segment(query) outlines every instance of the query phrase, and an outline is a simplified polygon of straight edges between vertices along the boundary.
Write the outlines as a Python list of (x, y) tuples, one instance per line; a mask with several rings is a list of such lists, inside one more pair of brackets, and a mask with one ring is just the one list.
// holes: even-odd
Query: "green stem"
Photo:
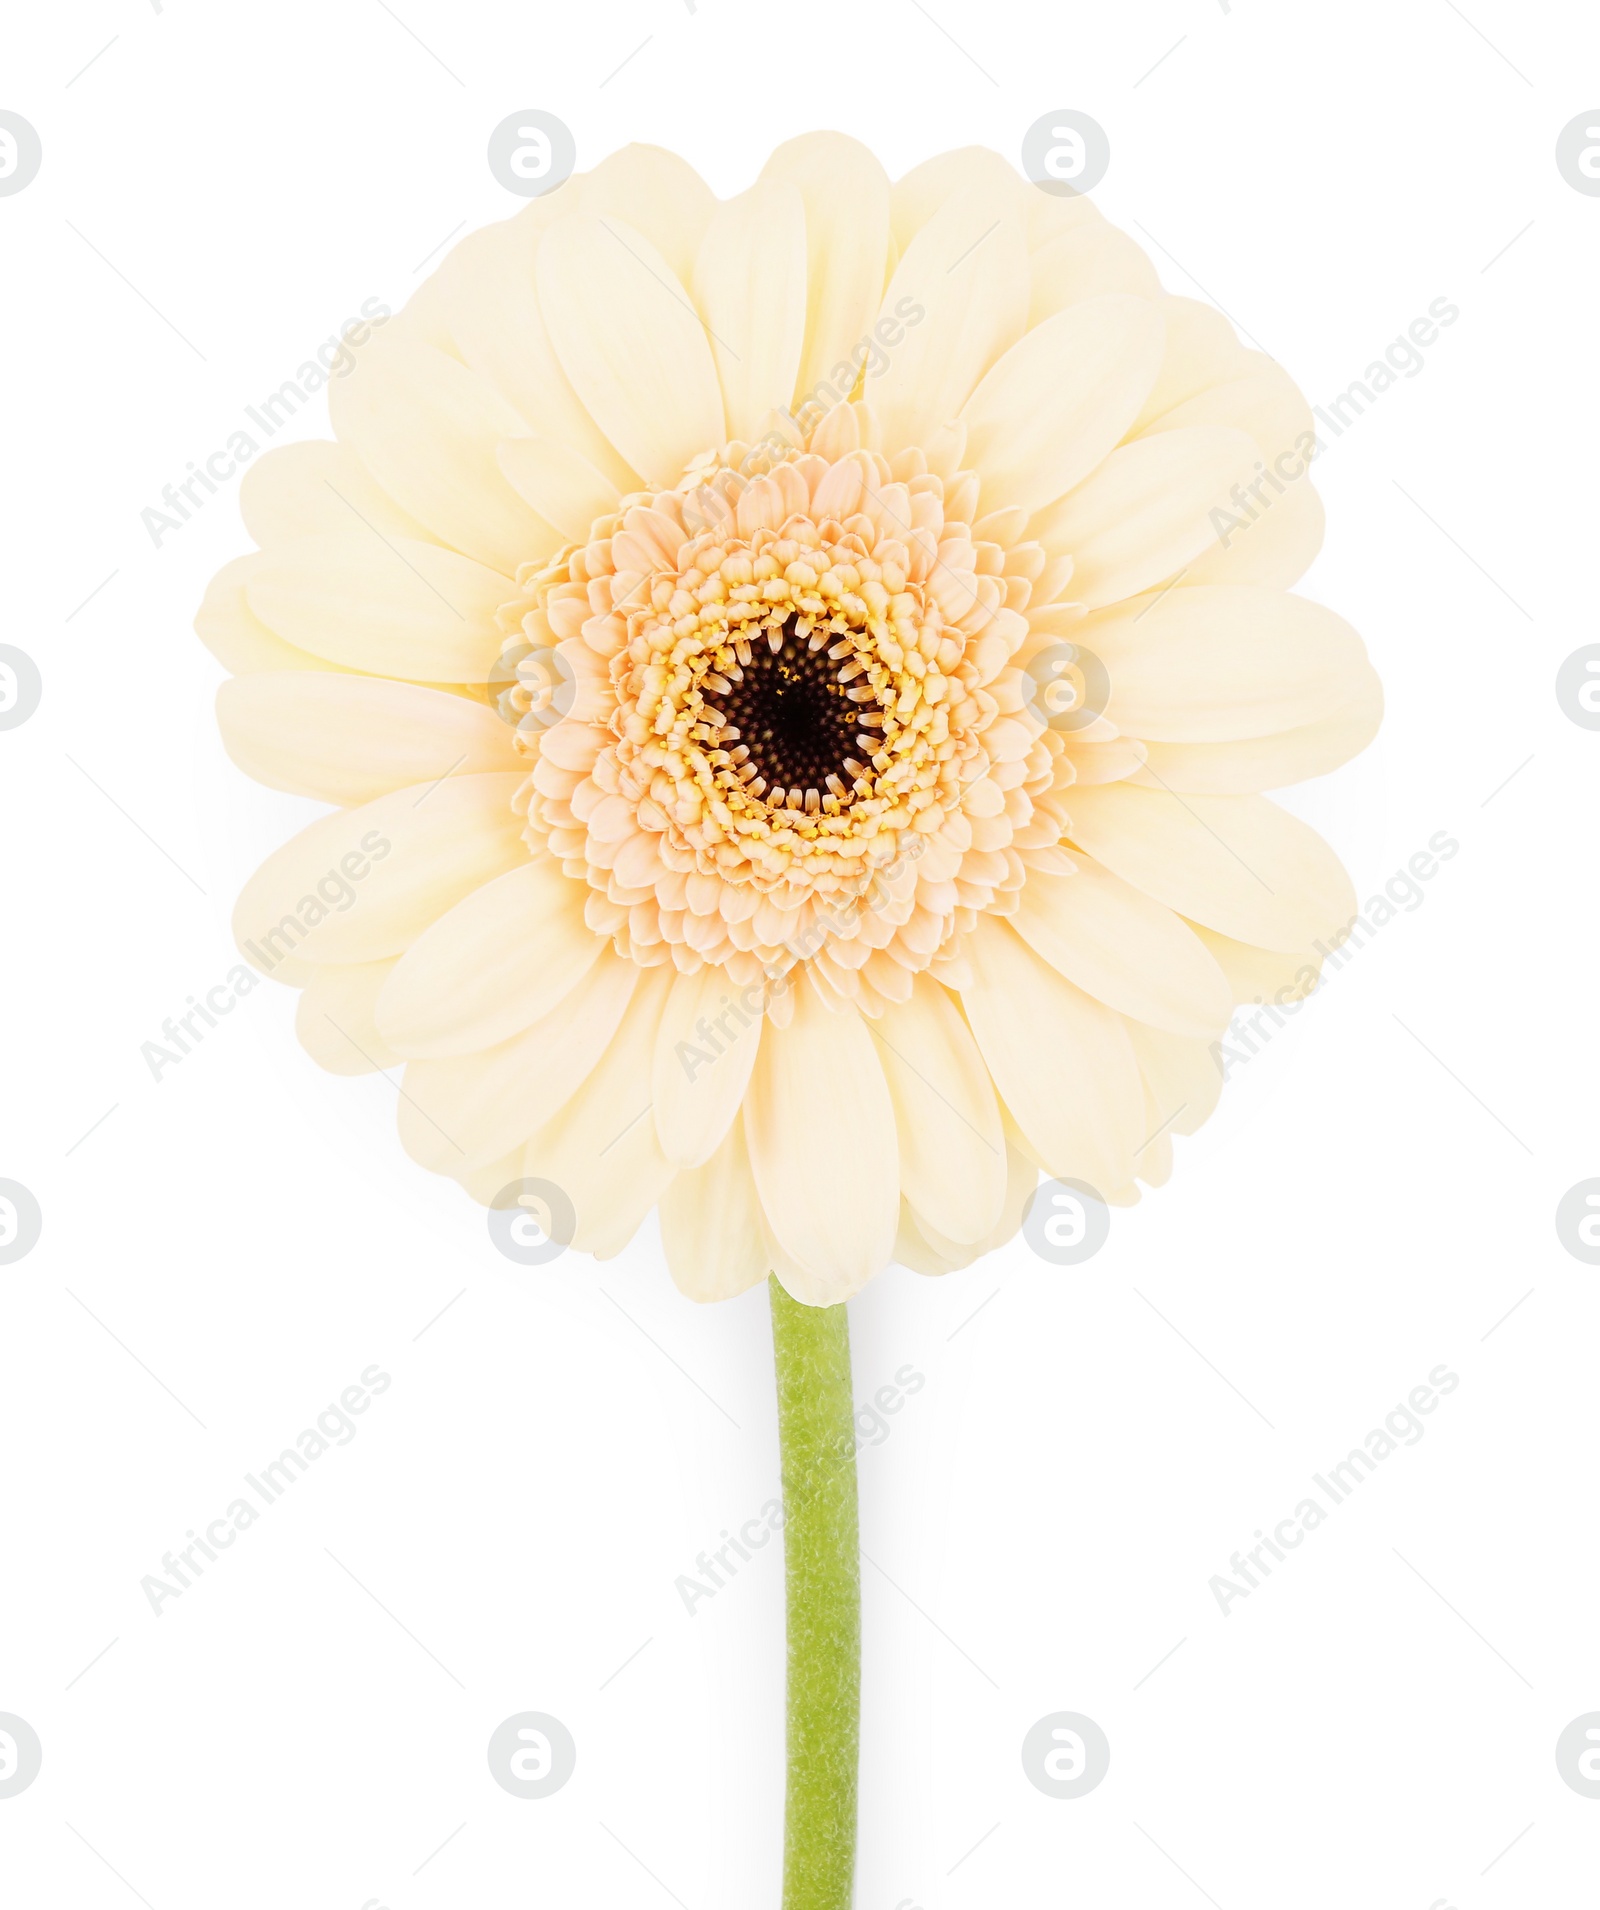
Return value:
[(769, 1281), (777, 1379), (787, 1587), (787, 1770), (783, 1910), (850, 1910), (856, 1843), (860, 1660), (860, 1581), (854, 1415), (847, 1314), (843, 1304), (818, 1309), (794, 1301), (774, 1277)]

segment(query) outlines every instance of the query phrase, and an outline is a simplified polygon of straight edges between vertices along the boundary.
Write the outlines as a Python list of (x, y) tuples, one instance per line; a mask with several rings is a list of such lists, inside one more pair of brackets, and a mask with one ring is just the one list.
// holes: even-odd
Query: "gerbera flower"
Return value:
[(400, 1133), (412, 1156), (498, 1209), (537, 1191), (545, 1220), (597, 1255), (619, 1252), (655, 1205), (677, 1283), (700, 1300), (735, 1294), (771, 1270), (788, 1579), (789, 1753), (784, 1903), (794, 1910), (844, 1910), (853, 1877), (860, 1612), (846, 1298), (892, 1258), (932, 1274), (963, 1265), (1013, 1234), (1042, 1169), (1124, 1203), (1169, 1173), (1171, 1138), (1205, 1119), (1221, 1085), (1210, 1051), (1239, 1000), (1304, 993), (1355, 904), (1332, 852), (1261, 792), (1332, 768), (1371, 739), (1381, 699), (1358, 638), (1333, 614), (1287, 593), (1320, 544), (1310, 412), (1288, 378), (1209, 309), (1162, 293), (1148, 260), (1082, 198), (1036, 191), (991, 153), (950, 153), (891, 185), (864, 147), (825, 133), (780, 147), (751, 191), (723, 205), (670, 154), (632, 147), (463, 244), (330, 388), (335, 442), (273, 450), (246, 477), (242, 507), (261, 548), (217, 576), (198, 627), (234, 675), (218, 699), (227, 747), (260, 780), (337, 805), (267, 861), (240, 896), (235, 927), (252, 962), (303, 989), (298, 1028), (311, 1054), (337, 1072), (404, 1064)]
[(1307, 989), (1356, 902), (1335, 856), (1261, 791), (1329, 770), (1371, 739), (1381, 698), (1358, 637), (1333, 613), (1287, 593), (1320, 544), (1309, 410), (1288, 377), (1209, 308), (1162, 292), (1146, 257), (1083, 199), (1042, 193), (986, 151), (945, 154), (892, 185), (864, 147), (821, 133), (781, 146), (749, 192), (724, 203), (671, 154), (635, 146), (464, 242), (329, 388), (335, 441), (273, 449), (247, 475), (241, 505), (260, 548), (218, 574), (197, 627), (230, 671), (218, 708), (229, 753), (259, 780), (338, 805), (267, 860), (240, 896), (235, 929), (252, 962), (303, 990), (298, 1029), (313, 1057), (340, 1073), (404, 1064), (400, 1133), (410, 1154), (486, 1203), (528, 1177), (563, 1191), (578, 1248), (615, 1255), (656, 1205), (673, 1277), (698, 1300), (735, 1294), (769, 1272), (813, 1306), (844, 1299), (893, 1258), (931, 1274), (963, 1265), (1011, 1236), (1042, 1169), (1125, 1203), (1169, 1174), (1172, 1138), (1206, 1118), (1220, 1085), (1209, 1050), (1239, 1000)]

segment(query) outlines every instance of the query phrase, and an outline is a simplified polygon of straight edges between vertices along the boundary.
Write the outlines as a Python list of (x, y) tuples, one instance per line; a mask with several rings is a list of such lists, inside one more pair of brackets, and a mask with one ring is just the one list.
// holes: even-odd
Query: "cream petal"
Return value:
[(399, 1058), (386, 1046), (377, 1028), (374, 1013), (377, 996), (394, 964), (392, 959), (380, 961), (315, 967), (298, 1000), (295, 1032), (308, 1055), (327, 1072), (349, 1076), (367, 1074), (394, 1065)]
[(868, 333), (880, 304), (889, 253), (889, 182), (878, 160), (866, 147), (842, 134), (816, 131), (785, 142), (769, 158), (760, 178), (794, 184), (803, 198), (807, 248), (807, 333), (793, 393), (797, 403), (829, 379), (836, 364), (847, 362)]
[(454, 248), (446, 256), (439, 270), (429, 275), (388, 323), (388, 336), (430, 346), (454, 356), (455, 348), (448, 321), (447, 283)]
[(1252, 356), (1238, 340), (1228, 319), (1213, 308), (1186, 298), (1163, 294), (1158, 302), (1165, 320), (1166, 344), (1162, 367), (1134, 426), (1136, 433), (1199, 393), (1242, 375)]
[(958, 1270), (976, 1256), (976, 1250), (950, 1247), (946, 1252), (932, 1246), (919, 1224), (919, 1218), (909, 1203), (902, 1198), (900, 1219), (892, 1252), (895, 1263), (928, 1277), (940, 1277)]
[(409, 1062), (399, 1112), (401, 1139), (411, 1157), (432, 1171), (455, 1174), (498, 1162), (556, 1117), (598, 1063), (614, 1037), (643, 970), (606, 948), (579, 982), (548, 1013), (505, 1042), (470, 1054)]
[(573, 1245), (604, 1259), (622, 1250), (676, 1173), (658, 1146), (654, 1121), (649, 1118), (651, 1061), (658, 1021), (673, 974), (669, 966), (644, 970), (618, 1030), (597, 1066), (562, 1110), (527, 1145), (524, 1173), (554, 1182), (572, 1202), (577, 1222)]
[(897, 1257), (900, 1242), (906, 1236), (908, 1219), (911, 1232), (927, 1245), (930, 1256), (939, 1263), (936, 1267), (924, 1266), (916, 1270), (927, 1272), (956, 1271), (970, 1264), (986, 1250), (982, 1243), (963, 1243), (950, 1240), (940, 1233), (930, 1220), (907, 1201), (903, 1200), (901, 1227), (897, 1240)]
[(1219, 427), (1192, 427), (1138, 440), (1115, 450), (1091, 477), (1034, 520), (1028, 534), (1051, 550), (1073, 556), (1072, 598), (1093, 609), (1149, 589), (1184, 569), (1218, 542), (1217, 520), (1235, 508), (1229, 490), (1252, 477), (1258, 456), (1254, 440), (1243, 432)]
[[(447, 306), (452, 335), (463, 360), (495, 387), (535, 437), (554, 442), (599, 471), (617, 493), (638, 489), (639, 479), (598, 428), (564, 374), (548, 332), (537, 294), (535, 259), (541, 228), (522, 224), (520, 217), (471, 235), (450, 255)], [(535, 512), (558, 529), (563, 529), (532, 495), (522, 493)], [(575, 210), (577, 199), (560, 192), (549, 197), (564, 199), (563, 213)]]
[(1003, 920), (985, 915), (963, 945), (974, 975), (962, 998), (972, 1030), (1004, 1102), (1038, 1160), (1052, 1176), (1077, 1178), (1101, 1192), (1124, 1185), (1132, 1176), (1132, 1159), (1146, 1137), (1138, 1072), (1124, 1019), (1072, 984), (1034, 954)]
[(1020, 1230), (1025, 1215), (1039, 1184), (1040, 1168), (1028, 1152), (1015, 1125), (1002, 1105), (1002, 1116), (1006, 1149), (1006, 1184), (1000, 1219), (995, 1229), (981, 1245), (980, 1251), (987, 1253), (1007, 1244)]
[(629, 465), (655, 484), (672, 485), (695, 456), (724, 441), (721, 395), (709, 342), (690, 298), (664, 258), (641, 232), (614, 217), (578, 215), (559, 222), (545, 235), (536, 260), (540, 304), (563, 369), (594, 420)]
[[(1219, 425), (1244, 430), (1254, 438), (1263, 460), (1285, 459), (1286, 464), (1297, 463), (1302, 469), (1317, 440), (1310, 406), (1286, 372), (1263, 353), (1246, 353), (1247, 368), (1242, 374), (1187, 399), (1145, 428), (1144, 436), (1186, 426)], [(1271, 480), (1262, 476), (1255, 501), (1262, 502), (1272, 489)]]
[(510, 579), (455, 551), (434, 544), (372, 536), (358, 527), (354, 534), (308, 536), (261, 553), (246, 577), (247, 600), (256, 616), (287, 643), (349, 669), (428, 682), (485, 682), (504, 641), (495, 619), (498, 608), (517, 594)]
[(227, 563), (212, 577), (194, 622), (195, 633), (218, 660), (234, 675), (283, 670), (316, 672), (335, 671), (339, 666), (287, 643), (266, 626), (251, 609), (247, 597), (248, 582), (261, 566), (262, 553), (254, 552)]
[(221, 736), (229, 755), (247, 774), (270, 786), (345, 806), (361, 805), (384, 793), (462, 772), (473, 774), (517, 769), (511, 729), (490, 709), (462, 697), (416, 685), (367, 676), (284, 671), (233, 678), (219, 687), (216, 709)]
[(1071, 836), (1077, 845), (1138, 888), (1177, 912), (1240, 940), (1271, 948), (1296, 951), (1344, 928), (1357, 911), (1353, 889), (1335, 854), (1311, 828), (1260, 796), (1179, 796), (1120, 783), (1070, 791)]
[(774, 407), (787, 407), (795, 391), (806, 331), (807, 240), (805, 207), (798, 188), (786, 182), (769, 178), (717, 208), (702, 241), (692, 276), (695, 300), (709, 338), (719, 379), (728, 436), (755, 442)]
[(745, 1128), (754, 1175), (768, 1226), (806, 1281), (808, 1304), (832, 1304), (862, 1287), (889, 1259), (898, 1220), (899, 1170), (893, 1107), (867, 1024), (852, 1005), (829, 1010), (812, 987), (802, 983), (790, 992), (794, 1010), (789, 1026), (766, 1028), (745, 1105)]
[(1035, 188), (1024, 193), (1025, 217), (1031, 254), (1035, 255), (1064, 233), (1076, 230), (1083, 226), (1104, 224), (1104, 219), (1091, 198), (1079, 193), (1060, 195)]
[(693, 973), (677, 975), (662, 1015), (653, 1062), (653, 1109), (661, 1149), (676, 1166), (692, 1169), (707, 1161), (722, 1142), (741, 1105), (763, 1034), (762, 988), (741, 990), (723, 968), (705, 964)]
[(571, 175), (561, 185), (527, 201), (506, 223), (517, 226), (533, 238), (561, 218), (580, 208), (585, 184), (592, 174), (579, 172)]
[(469, 1197), (485, 1208), (492, 1206), (500, 1195), (523, 1176), (525, 1148), (519, 1146), (512, 1154), (486, 1167), (460, 1169), (452, 1175)]
[(1159, 367), (1164, 345), (1158, 306), (1150, 300), (1115, 294), (1078, 303), (1036, 325), (991, 367), (961, 411), (968, 431), (967, 456), (980, 478), (985, 511), (1014, 506), (1035, 513), (1089, 476), (1125, 435)]
[(1072, 766), (1074, 781), (1083, 785), (1122, 780), (1133, 776), (1145, 762), (1149, 747), (1136, 738), (1116, 736), (1100, 740), (1085, 740), (1080, 734), (1069, 733), (1062, 736), (1063, 756)]
[(275, 983), (298, 990), (304, 989), (319, 971), (321, 963), (301, 960), (292, 955), (283, 953), (269, 953), (264, 950), (260, 959), (251, 956), (251, 966)]
[(1129, 778), (1136, 784), (1191, 793), (1224, 795), (1261, 793), (1327, 774), (1366, 749), (1380, 728), (1384, 708), (1381, 684), (1375, 673), (1367, 669), (1358, 695), (1337, 713), (1314, 723), (1262, 737), (1214, 743), (1152, 743), (1147, 746), (1148, 767)]
[[(883, 296), (880, 319), (906, 326), (904, 337), (889, 351), (886, 368), (867, 381), (867, 394), (881, 423), (886, 451), (923, 443), (936, 429), (955, 419), (987, 369), (1021, 337), (1026, 322), (1028, 262), (1020, 211), (997, 215), (991, 195), (969, 186), (946, 200), (913, 237)], [(923, 316), (916, 322), (895, 318), (897, 306), (908, 300)]]
[(527, 856), (512, 798), (523, 777), (516, 773), (453, 777), (421, 788), (397, 790), (365, 805), (320, 818), (267, 858), (243, 887), (232, 918), (236, 942), (257, 967), (270, 970), (291, 951), (307, 962), (364, 963), (399, 954), (433, 921), (465, 895)]
[(1111, 686), (1104, 714), (1119, 730), (1151, 742), (1210, 743), (1269, 736), (1321, 721), (1341, 710), (1365, 689), (1370, 672), (1361, 638), (1343, 619), (1319, 604), (1285, 593), (1245, 587), (1200, 586), (1172, 588), (1157, 599), (1124, 604), (1086, 619), (1074, 636), (1106, 666)]
[(949, 993), (925, 973), (918, 974), (908, 1000), (887, 1005), (878, 1021), (868, 1023), (894, 1108), (899, 1155), (901, 1192), (946, 1241), (967, 1245), (987, 1238), (999, 1219), (1006, 1178), (1004, 1137), (992, 1083), (972, 1035)]
[(1153, 1188), (1165, 1185), (1172, 1175), (1173, 1152), (1171, 1131), (1163, 1127), (1165, 1115), (1146, 1084), (1145, 1091), (1146, 1130), (1150, 1138), (1135, 1158), (1135, 1167), (1139, 1178)]
[(352, 534), (363, 522), (388, 538), (432, 541), (429, 532), (390, 498), (348, 448), (335, 442), (311, 440), (272, 448), (250, 465), (240, 482), (239, 505), (247, 532), (262, 547), (307, 536), (323, 534)]
[(1269, 507), (1254, 519), (1231, 525), (1219, 535), (1218, 543), (1192, 563), (1184, 579), (1187, 584), (1238, 584), (1286, 591), (1302, 577), (1322, 547), (1326, 518), (1321, 500), (1308, 478), (1303, 475), (1290, 482), (1282, 496), (1273, 496)]
[(550, 1012), (593, 965), (605, 943), (586, 926), (582, 911), (588, 888), (566, 877), (551, 856), (533, 858), (474, 889), (435, 921), (410, 945), (379, 1000), (379, 1023), (392, 1047), (411, 1058), (469, 1053), (498, 1044)]
[(1033, 951), (1078, 987), (1119, 1012), (1183, 1034), (1213, 1038), (1227, 1027), (1233, 1005), (1226, 979), (1211, 956), (1179, 916), (1086, 857), (1070, 879), (1033, 871), (1020, 894), (1012, 925)]
[(836, 1284), (801, 1267), (774, 1238), (769, 1227), (767, 1233), (768, 1256), (772, 1273), (792, 1299), (801, 1304), (820, 1308), (840, 1303), (841, 1296)]
[(891, 196), (891, 221), (896, 250), (903, 256), (915, 237), (951, 199), (962, 192), (980, 195), (996, 212), (1027, 219), (1027, 202), (1034, 191), (1000, 155), (987, 148), (975, 146), (951, 150), (923, 161), (894, 184)]
[(504, 476), (521, 497), (566, 539), (574, 543), (586, 543), (595, 519), (616, 512), (621, 497), (613, 481), (580, 453), (556, 438), (524, 438), (503, 441), (497, 449), (497, 460)]
[(733, 1297), (764, 1280), (768, 1271), (765, 1231), (741, 1121), (735, 1120), (712, 1156), (699, 1167), (680, 1172), (661, 1196), (659, 1214), (664, 1252), (675, 1284), (689, 1298), (704, 1303)]
[(1154, 1106), (1149, 1132), (1188, 1135), (1195, 1133), (1215, 1108), (1224, 1082), (1213, 1042), (1182, 1036), (1130, 1020), (1126, 1025), (1147, 1093)]
[(1208, 949), (1227, 980), (1235, 1004), (1264, 1001), (1269, 998), (1281, 1005), (1302, 999), (1314, 990), (1322, 967), (1323, 955), (1310, 949), (1290, 952), (1266, 949), (1236, 941), (1196, 922), (1189, 925)]
[(679, 281), (687, 283), (703, 236), (718, 204), (710, 189), (687, 162), (669, 150), (637, 142), (616, 151), (579, 181), (578, 209), (591, 216), (621, 221), (643, 235)]
[(334, 431), (400, 506), (453, 548), (510, 576), (525, 562), (543, 558), (561, 543), (559, 535), (525, 505), (503, 478), (494, 454), (501, 439), (531, 435), (531, 427), (481, 374), (433, 347), (382, 333), (364, 347), (350, 376), (335, 382), (328, 397)]
[(1145, 253), (1127, 234), (1102, 221), (1084, 223), (1051, 239), (1032, 253), (1029, 325), (1036, 326), (1052, 315), (1079, 302), (1109, 294), (1131, 294), (1151, 301), (1160, 295), (1159, 277)]

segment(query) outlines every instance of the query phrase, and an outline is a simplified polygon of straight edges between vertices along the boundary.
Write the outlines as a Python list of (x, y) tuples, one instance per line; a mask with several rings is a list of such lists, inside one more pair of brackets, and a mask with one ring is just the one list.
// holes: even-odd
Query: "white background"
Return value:
[[(870, 142), (894, 176), (942, 148), (983, 142), (1014, 158), (1035, 118), (1071, 105), (1109, 130), (1102, 209), (1148, 246), (1170, 290), (1214, 300), (1324, 404), (1441, 296), (1462, 316), (1317, 466), (1330, 535), (1303, 589), (1357, 624), (1388, 687), (1386, 728), (1364, 759), (1290, 799), (1335, 841), (1367, 897), (1441, 828), (1461, 844), (1424, 893), (1230, 1081), (1220, 1112), (1085, 1269), (1047, 1269), (1021, 1243), (942, 1283), (893, 1269), (850, 1307), (859, 1393), (911, 1361), (927, 1382), (861, 1459), (866, 1652), (859, 1906), (872, 1910), (1021, 1904), (1403, 1910), (1591, 1903), (1599, 1808), (1561, 1783), (1556, 1734), (1600, 1702), (1595, 1478), (1599, 1273), (1561, 1250), (1552, 1216), (1563, 1191), (1596, 1172), (1593, 805), (1600, 739), (1560, 713), (1553, 673), (1595, 629), (1595, 309), (1600, 208), (1557, 174), (1555, 135), (1600, 92), (1600, 16), (1503, 0), (1030, 7), (971, 0), (775, 7), (667, 0), (594, 8), (371, 0), (95, 2), (12, 10), (0, 35), (0, 101), (40, 129), (44, 169), (0, 210), (4, 387), (0, 636), (38, 659), (45, 703), (1, 742), (7, 918), (0, 1171), (38, 1194), (43, 1241), (0, 1275), (0, 1705), (39, 1731), (43, 1774), (0, 1808), (0, 1897), (17, 1906), (450, 1910), (550, 1903), (741, 1910), (776, 1904), (781, 1825), (782, 1569), (775, 1545), (690, 1618), (673, 1580), (777, 1490), (766, 1296), (700, 1310), (671, 1288), (651, 1223), (619, 1261), (519, 1271), (494, 1253), (479, 1210), (401, 1156), (387, 1080), (322, 1076), (293, 1043), (291, 993), (267, 986), (157, 1084), (139, 1047), (234, 964), (227, 917), (243, 878), (313, 807), (253, 786), (222, 755), (209, 709), (220, 671), (189, 630), (209, 573), (245, 546), (232, 485), (157, 551), (138, 517), (369, 296), (399, 307), (449, 235), (516, 210), (484, 163), (489, 129), (531, 105), (572, 126), (582, 168), (634, 138), (675, 147), (729, 195), (791, 134), (832, 125)], [(394, 1384), (337, 1448), (157, 1620), (139, 1583), (375, 1360)], [(1442, 1361), (1461, 1386), (1273, 1576), (1223, 1617), (1207, 1584)], [(552, 1800), (514, 1801), (488, 1775), (489, 1731), (522, 1709), (554, 1712), (578, 1742), (576, 1777)], [(1089, 1713), (1111, 1739), (1110, 1776), (1080, 1802), (1041, 1797), (1018, 1758), (1027, 1726), (1061, 1708)]]

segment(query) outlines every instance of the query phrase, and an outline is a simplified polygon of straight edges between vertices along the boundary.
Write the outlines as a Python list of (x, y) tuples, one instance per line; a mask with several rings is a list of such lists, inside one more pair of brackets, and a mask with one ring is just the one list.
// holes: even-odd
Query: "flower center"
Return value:
[[(1028, 635), (1029, 552), (1009, 569), (1008, 547), (973, 537), (978, 478), (929, 472), (923, 452), (902, 452), (896, 465), (856, 443), (855, 411), (843, 404), (813, 434), (810, 447), (750, 480), (740, 446), (707, 455), (674, 491), (635, 493), (592, 526), (588, 542), (518, 571), (519, 598), (500, 611), (501, 629), (529, 653), (515, 661), (516, 749), (537, 759), (516, 800), (530, 848), (559, 857), (566, 876), (586, 882), (585, 923), (639, 967), (719, 965), (741, 984), (805, 961), (820, 985), (864, 1005), (906, 1001), (914, 973), (942, 966), (984, 909), (1010, 914), (1024, 877), (1023, 852), (1060, 836), (1061, 818), (1034, 810), (1052, 795), (1063, 741), (1028, 711), (1021, 668), (1011, 661)], [(542, 680), (556, 646), (566, 670), (548, 720)]]
[(708, 698), (723, 724), (723, 747), (740, 744), (756, 777), (747, 784), (750, 793), (781, 804), (792, 790), (813, 811), (830, 792), (842, 796), (862, 769), (859, 759), (871, 746), (861, 734), (863, 689), (852, 696), (847, 678), (860, 673), (843, 661), (851, 645), (817, 646), (795, 636), (793, 613), (750, 646), (750, 663), (729, 672), (731, 687)]

